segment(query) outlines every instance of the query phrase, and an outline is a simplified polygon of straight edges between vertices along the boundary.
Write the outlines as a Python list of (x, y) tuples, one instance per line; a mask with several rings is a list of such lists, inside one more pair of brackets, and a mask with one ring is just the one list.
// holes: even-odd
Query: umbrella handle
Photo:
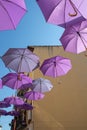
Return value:
[(72, 17), (77, 16), (77, 12), (74, 6), (74, 5), (71, 0), (69, 0), (70, 3), (73, 8), (73, 9), (75, 13), (73, 14), (69, 13), (69, 17), (70, 15)]

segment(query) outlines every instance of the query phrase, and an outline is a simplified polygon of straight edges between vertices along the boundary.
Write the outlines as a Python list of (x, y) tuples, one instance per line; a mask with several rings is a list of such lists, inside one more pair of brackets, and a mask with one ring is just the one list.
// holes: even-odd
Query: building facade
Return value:
[(53, 89), (49, 92), (45, 93), (45, 95), (44, 99), (36, 101), (33, 102), (33, 104), (34, 108), (32, 112), (30, 111), (25, 111), (24, 115), (26, 115), (22, 118), (24, 118), (25, 122), (24, 126), (20, 127), (22, 124), (19, 123), (17, 129), (15, 130), (87, 130), (87, 58), (85, 55), (85, 53), (77, 54), (79, 55), (70, 53), (64, 51), (62, 47), (54, 46), (56, 47), (46, 47), (48, 46), (43, 47), (39, 46), (35, 46), (34, 49), (34, 53), (38, 55), (40, 58), (40, 65), (46, 59), (57, 55), (65, 57), (70, 59), (72, 64), (72, 69), (65, 75), (57, 78), (53, 78), (49, 77), (43, 75), (39, 69), (37, 69), (31, 74), (33, 79), (40, 78), (40, 77), (48, 79), (52, 82), (53, 86)]

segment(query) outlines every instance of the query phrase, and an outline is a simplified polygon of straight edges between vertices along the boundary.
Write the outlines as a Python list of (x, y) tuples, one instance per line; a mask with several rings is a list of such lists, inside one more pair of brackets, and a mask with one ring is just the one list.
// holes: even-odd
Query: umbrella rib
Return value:
[[(37, 62), (31, 58), (26, 55), (23, 57), (26, 59), (25, 57), (29, 58), (31, 60), (35, 63), (37, 64)], [(26, 62), (27, 62), (27, 61), (26, 60)]]
[(61, 63), (61, 62), (60, 60), (60, 64), (66, 65), (67, 66), (71, 66), (65, 63)]
[[(47, 66), (47, 69), (45, 70), (45, 74), (51, 66), (53, 64), (50, 64), (48, 68)], [(43, 65), (42, 69), (44, 67)], [(49, 63), (45, 64), (46, 65)]]
[(87, 42), (80, 34), (80, 38), (86, 50), (86, 46), (83, 40), (82, 39), (82, 38)]
[[(65, 11), (66, 7), (66, 0), (65, 2), (64, 11), (65, 12)], [(64, 23), (66, 23), (65, 18), (65, 13), (64, 12), (64, 15)]]
[[(22, 60), (24, 56), (24, 54), (26, 50), (27, 49), (24, 49), (22, 55), (20, 55), (21, 58), (19, 64), (18, 63), (17, 73), (19, 69), (21, 70), (20, 64), (22, 63)], [(19, 50), (18, 51), (19, 53)]]
[(50, 16), (49, 14), (47, 21), (48, 20), (55, 9), (61, 1), (53, 8), (54, 9), (50, 12)]
[(12, 3), (13, 4), (21, 8), (25, 11), (28, 11), (26, 9), (20, 6), (12, 1), (7, 0), (6, 2)]
[(0, 1), (0, 3), (1, 5), (6, 12), (11, 21), (14, 28), (15, 29), (16, 28), (14, 23), (9, 14), (7, 10), (3, 5)]
[[(10, 61), (9, 62), (7, 65), (8, 67), (8, 64), (12, 62), (14, 60), (19, 57), (21, 57), (20, 51), (18, 49), (15, 51), (18, 51), (20, 53), (15, 55), (19, 55), (17, 56)], [(8, 54), (7, 56), (11, 55), (12, 54)], [(24, 49), (24, 51), (25, 51), (25, 50)], [(4, 56), (5, 56), (5, 55), (4, 54)]]
[[(14, 87), (15, 85), (17, 90), (18, 89), (17, 85), (18, 87), (18, 78), (16, 82), (15, 80), (15, 84)], [(18, 75), (17, 74), (17, 76), (18, 76)]]
[(30, 72), (30, 68), (28, 63), (25, 57), (27, 56), (24, 56), (25, 62), (26, 62), (29, 69)]
[(36, 63), (38, 63), (34, 61), (36, 60), (34, 60), (30, 57), (29, 57), (26, 55), (24, 56), (30, 59)]
[(82, 5), (83, 1), (84, 0), (82, 0), (78, 7), (78, 10), (81, 5)]
[[(83, 1), (82, 1), (79, 6), (79, 7), (75, 9), (83, 16), (79, 10), (79, 8), (81, 5)], [(73, 5), (75, 6), (74, 2)]]
[[(65, 73), (65, 72), (62, 67), (60, 67), (63, 72)], [(60, 66), (59, 64), (58, 66)], [(56, 71), (56, 73), (57, 73), (57, 72)]]
[[(23, 52), (22, 56), (21, 56), (21, 59), (20, 62), (18, 66), (19, 66), (18, 69), (19, 69), (21, 63), (22, 63), (22, 59), (24, 58), (26, 63), (28, 63), (25, 57), (29, 58), (30, 60), (31, 58), (27, 57), (26, 55), (23, 54), (25, 53), (26, 49)], [(30, 68), (28, 64), (28, 67), (30, 71)], [(20, 69), (20, 70), (22, 70)], [(33, 60), (33, 59), (32, 59)], [(18, 70), (17, 71), (18, 71)]]
[(10, 61), (8, 62), (7, 66), (13, 61), (17, 58), (21, 56), (20, 55), (14, 58)]

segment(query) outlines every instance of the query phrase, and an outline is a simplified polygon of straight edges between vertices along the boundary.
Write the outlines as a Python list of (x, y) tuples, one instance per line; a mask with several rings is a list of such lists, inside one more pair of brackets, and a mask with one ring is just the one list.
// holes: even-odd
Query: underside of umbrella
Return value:
[(29, 49), (23, 48), (10, 48), (2, 57), (2, 59), (6, 66), (7, 67), (10, 69), (11, 69), (17, 72), (28, 72), (26, 73), (31, 72), (34, 70), (39, 67), (39, 57), (31, 51)]
[(57, 25), (64, 27), (73, 25), (78, 22), (83, 21), (84, 19), (78, 10), (73, 3), (73, 0), (49, 0), (51, 1), (47, 0), (37, 0), (37, 2), (47, 22)]
[(72, 26), (68, 28), (67, 27), (60, 39), (61, 42), (65, 51), (74, 53), (78, 54), (82, 52), (86, 51), (87, 47), (87, 20), (84, 21), (79, 23)]
[(48, 59), (44, 60), (40, 68), (41, 71), (45, 76), (49, 76), (55, 78), (61, 76), (62, 76), (68, 73), (69, 69), (70, 71), (72, 67), (71, 61), (67, 58), (65, 58), (61, 56), (54, 56), (56, 57), (52, 57)]
[(24, 0), (0, 0), (0, 19), (1, 17), (0, 22), (0, 30), (6, 30), (15, 29), (22, 18), (26, 12), (26, 8)]

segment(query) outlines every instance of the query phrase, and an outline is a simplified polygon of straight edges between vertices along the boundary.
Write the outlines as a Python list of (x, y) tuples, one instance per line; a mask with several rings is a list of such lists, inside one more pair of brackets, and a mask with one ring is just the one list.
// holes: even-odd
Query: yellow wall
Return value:
[[(38, 78), (42, 77), (45, 78), (50, 79), (54, 87), (53, 88), (51, 91), (45, 94), (45, 98), (39, 101), (34, 101), (34, 105), (35, 107), (33, 111), (34, 129), (35, 130), (87, 130), (87, 58), (84, 53), (78, 54), (80, 55), (65, 52), (62, 47), (51, 47), (51, 49), (47, 47), (35, 47), (35, 51), (34, 51), (40, 58), (41, 64), (43, 60), (52, 56), (60, 55), (68, 58), (71, 59), (72, 65), (72, 70), (71, 70), (64, 76), (57, 78), (50, 78), (46, 76), (43, 76), (39, 69), (35, 70), (34, 73), (34, 78)], [(52, 50), (53, 48), (53, 52)], [(49, 53), (48, 51), (49, 49)]]

